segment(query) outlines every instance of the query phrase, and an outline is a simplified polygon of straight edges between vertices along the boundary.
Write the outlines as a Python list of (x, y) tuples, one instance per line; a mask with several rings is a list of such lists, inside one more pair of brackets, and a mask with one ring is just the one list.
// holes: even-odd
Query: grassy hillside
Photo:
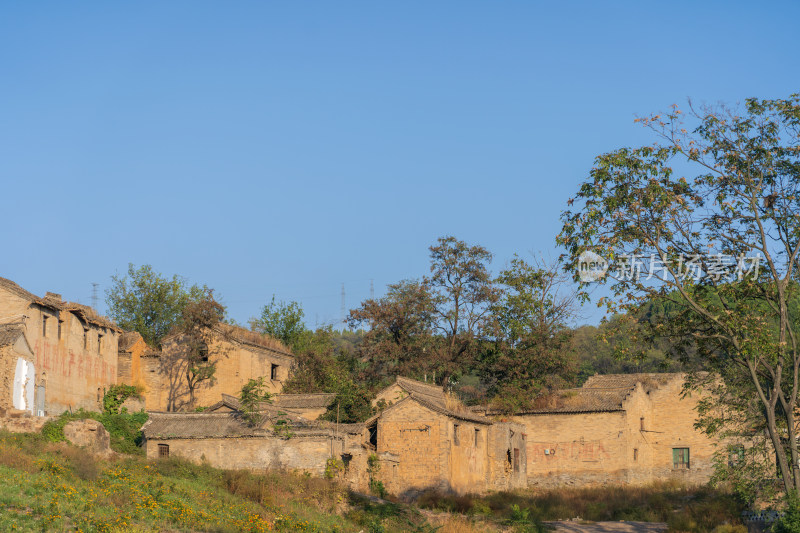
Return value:
[(459, 517), (446, 518), (437, 530), (413, 507), (395, 504), (375, 504), (353, 495), (332, 481), (288, 473), (267, 473), (260, 475), (242, 471), (224, 471), (175, 459), (150, 462), (138, 455), (123, 455), (108, 461), (98, 460), (80, 449), (65, 442), (54, 442), (41, 434), (14, 434), (0, 431), (0, 531), (163, 532), (261, 532), (265, 531), (394, 533), (411, 531), (453, 533), (490, 531), (494, 528), (473, 528), (469, 520)]
[[(225, 471), (176, 459), (148, 461), (140, 454), (122, 454), (111, 460), (99, 460), (61, 439), (62, 421), (57, 421), (41, 434), (14, 434), (0, 431), (0, 531), (163, 532), (260, 532), (264, 531), (393, 533), (406, 532), (470, 533), (483, 532), (543, 532), (541, 521), (579, 517), (590, 520), (636, 520), (668, 522), (672, 531), (710, 532), (722, 523), (736, 524), (740, 507), (731, 496), (704, 488), (688, 490), (674, 485), (656, 485), (644, 488), (577, 489), (543, 492), (523, 491), (493, 494), (483, 497), (424, 494), (416, 507), (394, 503), (376, 503), (348, 491), (333, 481), (294, 473)], [(116, 447), (125, 450), (136, 432), (119, 430)], [(134, 426), (121, 422), (118, 427), (125, 429)]]

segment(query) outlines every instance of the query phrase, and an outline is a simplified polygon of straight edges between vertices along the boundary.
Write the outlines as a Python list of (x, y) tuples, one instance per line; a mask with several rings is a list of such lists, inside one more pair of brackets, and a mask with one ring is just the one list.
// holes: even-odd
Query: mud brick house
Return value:
[[(276, 393), (280, 392), (294, 365), (294, 356), (277, 340), (234, 326), (220, 324), (215, 330), (208, 332), (206, 343), (207, 358), (217, 363), (213, 380), (202, 382), (195, 392), (195, 406), (209, 406), (217, 402), (221, 394), (237, 394), (249, 379), (265, 377), (268, 392)], [(177, 411), (192, 408), (189, 404), (189, 391), (186, 377), (185, 345), (180, 335), (172, 335), (163, 340), (162, 351), (156, 351), (146, 345), (137, 333), (125, 333), (119, 345), (120, 370), (119, 375), (120, 382), (143, 386), (146, 409), (157, 411)]]
[[(270, 401), (260, 404), (259, 409), (275, 409), (310, 420), (316, 420), (327, 411), (328, 406), (334, 401), (336, 395), (332, 393), (311, 393), (307, 394), (279, 394), (272, 397)], [(234, 412), (239, 410), (240, 404), (237, 397), (227, 394), (222, 394), (222, 399), (208, 408), (203, 412)]]
[(0, 410), (6, 411), (13, 409), (31, 412), (36, 400), (35, 383), (36, 384), (33, 361), (35, 357), (25, 335), (25, 325), (21, 322), (0, 325), (0, 376), (2, 376), (2, 389), (0, 393)]
[(105, 390), (116, 382), (118, 341), (121, 330), (113, 322), (97, 314), (92, 308), (72, 302), (63, 301), (60, 295), (48, 292), (43, 298), (34, 295), (10, 280), (0, 277), (0, 324), (4, 325), (6, 347), (1, 351), (2, 385), (0, 392), (0, 407), (8, 406), (29, 412), (34, 415), (57, 414), (69, 409), (83, 408), (96, 410)]
[[(412, 496), (424, 490), (433, 489), (461, 493), (520, 488), (526, 485), (526, 455), (524, 425), (512, 422), (497, 422), (452, 404), (438, 388), (401, 378), (403, 385), (410, 389), (417, 388), (425, 393), (408, 393), (363, 424), (339, 424), (309, 419), (298, 414), (309, 405), (302, 400), (312, 400), (316, 405), (324, 402), (313, 395), (278, 395), (275, 404), (262, 404), (259, 409), (263, 419), (253, 428), (241, 419), (236, 398), (226, 395), (204, 413), (150, 413), (150, 419), (144, 426), (146, 454), (152, 459), (176, 455), (196, 461), (206, 460), (219, 468), (282, 469), (303, 471), (323, 476), (331, 458), (343, 464), (342, 479), (356, 490), (368, 491), (370, 478), (383, 482), (388, 492), (401, 496)], [(317, 414), (306, 411), (307, 417)]]
[(373, 403), (376, 408), (384, 409), (366, 423), (369, 433), (369, 445), (376, 453), (382, 466), (380, 478), (390, 493), (409, 496), (430, 489), (461, 493), (520, 488), (526, 486), (526, 438), (524, 425), (512, 422), (500, 422), (470, 412), (438, 387), (399, 376), (394, 383), (379, 393)]
[(599, 375), (589, 378), (582, 388), (559, 391), (534, 408), (517, 413), (511, 418), (527, 427), (527, 473), (529, 486), (551, 486), (606, 484), (643, 484), (658, 480), (675, 479), (688, 484), (707, 482), (712, 473), (712, 457), (716, 448), (715, 442), (694, 428), (698, 395), (682, 396), (684, 374), (632, 374), (628, 375)]
[(324, 476), (330, 458), (336, 459), (345, 467), (341, 475), (352, 485), (363, 489), (368, 483), (366, 476), (367, 456), (362, 443), (365, 439), (365, 426), (361, 424), (340, 424), (309, 420), (276, 406), (262, 405), (260, 410), (261, 420), (254, 426), (249, 425), (241, 418), (236, 400), (228, 396), (203, 413), (151, 413), (148, 422), (143, 426), (146, 456), (152, 459), (177, 456), (196, 461), (204, 460), (218, 468), (259, 470), (274, 469), (307, 472), (317, 476)]

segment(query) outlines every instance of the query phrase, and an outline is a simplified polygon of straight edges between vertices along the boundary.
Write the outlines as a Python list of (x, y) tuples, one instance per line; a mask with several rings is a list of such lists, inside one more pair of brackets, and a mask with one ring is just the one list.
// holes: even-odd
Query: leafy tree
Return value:
[(450, 376), (472, 361), (476, 354), (479, 337), (488, 322), (491, 306), (499, 296), (493, 285), (488, 266), (492, 259), (492, 254), (481, 246), (472, 246), (451, 236), (438, 238), (437, 244), (429, 248), (431, 263), (430, 268), (431, 278), (425, 281), (433, 294), (435, 325), (444, 338), (446, 344), (435, 352), (437, 356), (436, 367), (442, 377), (443, 386), (447, 389)]
[(281, 301), (277, 303), (274, 295), (269, 304), (265, 305), (260, 318), (251, 320), (251, 329), (262, 334), (271, 336), (280, 340), (287, 346), (294, 349), (302, 342), (304, 337), (308, 332), (304, 323), (304, 313), (299, 303), (293, 301), (288, 303)]
[(786, 496), (786, 510), (784, 514), (774, 525), (771, 530), (775, 533), (800, 533), (800, 498), (797, 491), (791, 490)]
[(490, 394), (496, 395), (495, 404), (511, 411), (527, 405), (538, 395), (563, 386), (573, 381), (575, 366), (569, 349), (573, 331), (568, 327), (575, 315), (574, 291), (564, 289), (569, 281), (556, 265), (549, 265), (539, 262), (531, 265), (515, 255), (507, 269), (503, 270), (496, 279), (499, 290), (499, 298), (491, 307), (493, 342), (489, 343), (482, 357), (482, 375), (490, 385)]
[(230, 336), (229, 327), (219, 327), (225, 315), (225, 307), (215, 300), (212, 290), (206, 289), (201, 298), (189, 302), (184, 308), (177, 326), (173, 328), (169, 349), (164, 350), (161, 360), (162, 369), (170, 381), (168, 409), (173, 410), (196, 407), (196, 397), (198, 389), (206, 384), (213, 384), (216, 380), (215, 376), (218, 362), (227, 355), (226, 343), (222, 342)]
[(395, 375), (420, 376), (426, 372), (433, 372), (435, 363), (434, 359), (437, 348), (443, 344), (434, 337), (434, 320), (435, 306), (434, 297), (426, 283), (415, 280), (405, 280), (395, 284), (389, 285), (385, 296), (375, 300), (368, 300), (362, 303), (360, 307), (350, 312), (349, 321), (351, 327), (369, 326), (359, 345), (359, 353), (368, 364), (364, 371), (364, 378), (371, 383), (378, 383), (384, 378)]
[(272, 394), (266, 388), (263, 376), (256, 379), (249, 379), (247, 383), (242, 387), (239, 397), (241, 415), (248, 425), (255, 427), (261, 419), (260, 406), (264, 403), (271, 403)]
[[(694, 348), (714, 374), (705, 380), (698, 374), (691, 385), (705, 386), (716, 402), (706, 402), (701, 411), (701, 426), (710, 434), (727, 437), (762, 428), (777, 462), (781, 482), (786, 492), (800, 488), (800, 472), (795, 417), (800, 373), (799, 310), (791, 301), (798, 290), (797, 278), (800, 243), (800, 142), (800, 96), (782, 100), (747, 99), (743, 109), (691, 108), (686, 114), (675, 106), (667, 113), (638, 120), (658, 135), (657, 143), (639, 148), (623, 148), (597, 157), (590, 179), (580, 186), (575, 210), (564, 211), (558, 242), (568, 250), (568, 267), (577, 273), (581, 253), (589, 249), (614, 263), (613, 273), (601, 280), (610, 286), (612, 295), (605, 302), (610, 310), (629, 311), (628, 316), (637, 318), (647, 339), (670, 338), (673, 355)], [(669, 319), (641, 320), (641, 307), (651, 302), (663, 302), (677, 310)], [(763, 470), (764, 480), (774, 474)]]
[(183, 311), (190, 301), (201, 298), (205, 289), (196, 285), (189, 286), (185, 278), (175, 275), (169, 279), (154, 271), (151, 265), (144, 265), (138, 268), (129, 263), (126, 276), (115, 275), (111, 277), (112, 285), (106, 292), (106, 302), (110, 314), (122, 328), (138, 332), (149, 345), (159, 346), (162, 338), (181, 320)]
[(334, 332), (329, 328), (320, 329), (307, 337), (308, 343), (294, 353), (298, 363), (288, 381), (284, 384), (283, 391), (287, 393), (308, 393), (321, 392), (336, 393), (336, 398), (329, 410), (321, 418), (346, 423), (365, 421), (371, 414), (371, 395), (364, 385), (354, 379), (347, 353), (339, 351), (336, 347)]

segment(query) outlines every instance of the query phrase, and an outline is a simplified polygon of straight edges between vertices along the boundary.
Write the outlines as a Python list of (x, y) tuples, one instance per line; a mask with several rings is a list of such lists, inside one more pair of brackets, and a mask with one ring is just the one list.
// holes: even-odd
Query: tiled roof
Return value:
[[(221, 323), (213, 328), (215, 334), (227, 340), (265, 351), (283, 358), (293, 360), (294, 356), (285, 345), (278, 340), (271, 337), (236, 326)], [(180, 337), (183, 333), (174, 331), (162, 339), (162, 343)]]
[(276, 408), (264, 411), (261, 421), (254, 428), (245, 423), (236, 412), (208, 413), (149, 413), (149, 420), (143, 427), (144, 434), (147, 439), (170, 439), (175, 438), (188, 439), (211, 438), (262, 437), (273, 436), (272, 425), (279, 419), (287, 421), (288, 425), (297, 436), (304, 436), (342, 434), (359, 434), (364, 428), (364, 424), (340, 424), (318, 421), (310, 421), (298, 416), (285, 413)]
[(53, 293), (48, 293), (43, 299), (24, 289), (14, 282), (8, 279), (0, 277), (0, 287), (5, 289), (35, 304), (55, 310), (60, 311), (68, 311), (77, 315), (85, 321), (99, 326), (121, 331), (114, 322), (105, 317), (100, 316), (95, 310), (88, 306), (72, 302), (63, 301)]
[(6, 278), (0, 277), (0, 287), (1, 287), (17, 295), (18, 296), (31, 301), (37, 300), (39, 298), (37, 296), (29, 292), (14, 282)]
[(280, 394), (275, 396), (273, 403), (278, 406), (288, 408), (326, 408), (331, 405), (337, 395), (333, 393), (311, 393), (309, 394)]
[(143, 427), (144, 435), (149, 439), (190, 438), (241, 437), (261, 435), (265, 435), (266, 431), (260, 428), (254, 428), (247, 425), (240, 419), (227, 413), (150, 413), (148, 421)]
[(607, 412), (622, 411), (624, 401), (632, 390), (632, 386), (623, 388), (593, 389), (586, 389), (582, 388), (561, 390), (540, 399), (531, 407), (516, 414), (560, 413)]
[(437, 402), (444, 402), (446, 397), (442, 387), (404, 377), (398, 376), (396, 378), (396, 384), (410, 394), (427, 397), (432, 401)]
[(456, 419), (488, 425), (494, 424), (492, 420), (484, 416), (476, 414), (467, 410), (458, 410), (448, 409), (445, 402), (431, 401), (431, 397), (420, 394), (412, 393), (408, 396), (424, 406), (434, 411)]
[[(637, 374), (620, 374), (596, 375), (589, 378), (584, 384), (582, 388), (569, 389), (556, 391), (549, 395), (537, 399), (532, 406), (518, 411), (514, 414), (582, 413), (593, 412), (611, 412), (624, 410), (623, 402), (636, 387), (640, 383), (645, 391), (649, 392), (674, 380), (683, 378), (683, 374), (675, 373), (639, 373)], [(488, 414), (496, 414), (490, 409)], [(474, 411), (485, 410), (481, 408)]]
[[(277, 412), (287, 410), (289, 415), (295, 415), (299, 416), (301, 414), (291, 409), (314, 408), (328, 407), (335, 397), (335, 394), (321, 393), (316, 394), (285, 394), (275, 395), (270, 401), (260, 403), (258, 407), (259, 411), (273, 411)], [(232, 395), (223, 393), (221, 401), (209, 407), (206, 412), (216, 411), (223, 407), (233, 410), (239, 410), (241, 406), (238, 398)]]
[(0, 347), (6, 346), (14, 344), (17, 340), (24, 332), (24, 325), (18, 322), (17, 323), (5, 324), (0, 325)]
[[(449, 399), (440, 386), (429, 384), (408, 378), (397, 376), (395, 383), (408, 393), (410, 398), (415, 400), (425, 407), (434, 411), (457, 419), (484, 424), (493, 424), (492, 420), (483, 416), (474, 413), (458, 405), (456, 409), (449, 403), (458, 404), (455, 398)], [(373, 417), (371, 421), (378, 417)]]
[(624, 387), (631, 388), (635, 387), (637, 383), (641, 383), (646, 389), (651, 390), (668, 383), (673, 380), (683, 378), (683, 374), (677, 373), (638, 373), (634, 374), (618, 374), (596, 375), (589, 377), (583, 386), (584, 389), (607, 388), (619, 388)]
[(263, 348), (287, 357), (294, 357), (288, 348), (280, 341), (272, 337), (248, 330), (244, 328), (227, 324), (220, 324), (219, 327), (229, 336), (234, 340), (243, 344)]
[(120, 337), (119, 341), (118, 348), (120, 352), (126, 352), (130, 350), (142, 337), (138, 332), (127, 331), (123, 331)]
[(92, 307), (72, 302), (62, 302), (62, 309), (77, 315), (86, 322), (102, 327), (105, 327), (117, 331), (123, 331), (114, 322), (107, 318), (100, 315)]

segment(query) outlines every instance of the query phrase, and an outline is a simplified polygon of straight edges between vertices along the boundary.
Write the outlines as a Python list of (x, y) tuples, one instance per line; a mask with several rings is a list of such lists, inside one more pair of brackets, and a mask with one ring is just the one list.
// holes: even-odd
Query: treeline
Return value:
[[(337, 331), (330, 327), (307, 329), (302, 307), (296, 302), (270, 301), (248, 325), (252, 331), (281, 340), (297, 357), (297, 368), (283, 389), (287, 392), (330, 392), (338, 394), (334, 407), (325, 417), (343, 422), (361, 421), (373, 414), (369, 403), (375, 391), (401, 375), (434, 383), (458, 395), (466, 403), (488, 403), (507, 411), (523, 408), (554, 389), (577, 386), (596, 373), (676, 371), (681, 364), (668, 357), (669, 349), (637, 336), (635, 322), (618, 316), (599, 326), (574, 327), (577, 305), (572, 279), (556, 264), (534, 258), (529, 262), (516, 255), (496, 276), (490, 270), (492, 255), (486, 248), (446, 236), (429, 248), (430, 268), (427, 275), (389, 285), (384, 297), (364, 301), (348, 315), (348, 329)], [(137, 331), (155, 347), (171, 331), (191, 331), (198, 321), (189, 311), (213, 307), (215, 319), (226, 321), (224, 310), (207, 287), (191, 286), (182, 277), (164, 278), (147, 266), (130, 266), (126, 277), (115, 276), (106, 295), (110, 313), (123, 328)], [(197, 355), (197, 385), (214, 377), (213, 369)]]

